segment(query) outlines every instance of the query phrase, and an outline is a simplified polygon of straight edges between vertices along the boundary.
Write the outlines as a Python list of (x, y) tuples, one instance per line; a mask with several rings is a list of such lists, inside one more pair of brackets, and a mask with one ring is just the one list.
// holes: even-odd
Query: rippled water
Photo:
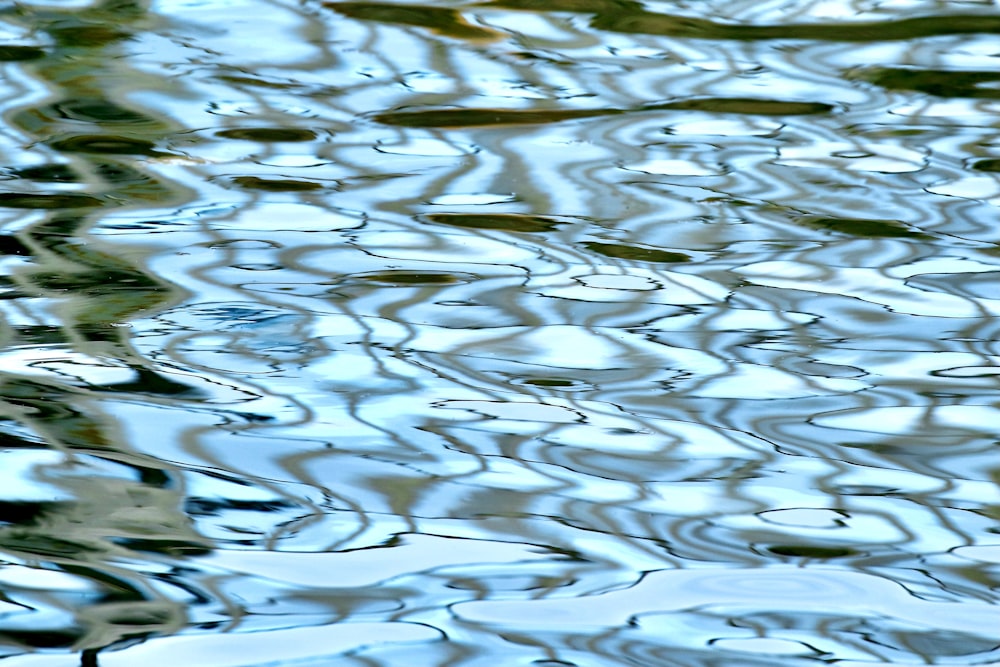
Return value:
[(26, 1), (0, 4), (2, 343), (0, 350), (0, 663), (12, 667), (183, 665), (206, 667), (273, 665), (535, 667), (1000, 664), (1000, 437), (1000, 251), (1000, 13), (994, 2), (517, 0), (422, 4), (282, 0)]

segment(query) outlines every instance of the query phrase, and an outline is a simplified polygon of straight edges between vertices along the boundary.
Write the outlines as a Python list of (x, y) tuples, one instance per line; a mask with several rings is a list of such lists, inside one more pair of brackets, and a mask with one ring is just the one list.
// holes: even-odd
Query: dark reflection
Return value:
[(821, 102), (802, 102), (747, 98), (699, 98), (674, 102), (655, 106), (667, 110), (704, 111), (702, 112), (774, 116), (823, 114), (834, 110), (834, 105)]
[(24, 209), (50, 209), (89, 208), (105, 205), (103, 200), (94, 196), (76, 193), (58, 193), (46, 194), (24, 193), (0, 192), (0, 207)]
[(800, 220), (809, 226), (852, 236), (879, 238), (898, 238), (927, 239), (932, 238), (928, 235), (908, 228), (904, 225), (897, 221), (829, 218), (812, 216), (806, 216)]
[(168, 396), (197, 396), (201, 393), (195, 388), (167, 377), (150, 369), (141, 367), (134, 367), (135, 379), (125, 382), (103, 384), (95, 388), (105, 391), (127, 393), (138, 393)]
[(441, 213), (423, 216), (427, 221), (438, 224), (471, 229), (498, 230), (525, 233), (542, 233), (554, 231), (566, 222), (543, 216), (538, 216), (514, 214), (481, 214)]
[(7, 62), (33, 60), (44, 57), (45, 52), (42, 48), (31, 46), (7, 45), (0, 45), (0, 62)]
[(883, 21), (862, 21), (839, 23), (787, 23), (778, 25), (728, 24), (701, 18), (638, 11), (630, 12), (597, 14), (591, 25), (597, 29), (625, 33), (635, 33), (683, 38), (756, 41), (777, 39), (814, 40), (842, 42), (871, 42), (905, 40), (939, 35), (986, 34), (1000, 34), (1000, 18), (992, 15), (957, 15), (929, 16)]
[(523, 380), (523, 383), (541, 387), (566, 388), (577, 386), (578, 383), (570, 379), (554, 378), (529, 378)]
[(0, 235), (0, 254), (7, 255), (29, 255), (31, 251), (21, 240), (14, 236)]
[(651, 248), (646, 248), (624, 244), (614, 244), (595, 242), (588, 242), (583, 244), (588, 250), (604, 256), (635, 261), (671, 263), (684, 262), (690, 261), (691, 257), (683, 253), (672, 252)]
[(117, 155), (142, 155), (152, 157), (166, 155), (168, 154), (155, 150), (155, 144), (149, 140), (110, 135), (79, 135), (49, 142), (50, 146), (56, 150), (72, 153), (87, 153)]
[(819, 559), (841, 558), (854, 555), (858, 552), (850, 548), (826, 546), (808, 545), (776, 545), (767, 547), (768, 551), (778, 555), (802, 558)]
[[(46, 27), (47, 32), (56, 42), (59, 49), (73, 50), (85, 50), (110, 46), (131, 37), (132, 33), (117, 27), (113, 24), (103, 24), (79, 19), (67, 13)], [(105, 9), (110, 10), (114, 7), (123, 11), (124, 15), (133, 14), (133, 18), (137, 18), (134, 12), (141, 11), (137, 2), (127, 1), (119, 3), (106, 3), (111, 6), (105, 7), (98, 5), (95, 9)]]
[(0, 522), (7, 524), (36, 524), (45, 514), (58, 509), (58, 503), (45, 501), (0, 501)]
[(72, 168), (64, 164), (48, 164), (32, 167), (15, 168), (9, 169), (9, 173), (16, 178), (36, 181), (41, 182), (51, 182), (70, 183), (77, 182), (81, 179)]
[[(691, 16), (671, 15), (645, 11), (640, 3), (623, 0), (562, 0), (540, 7), (529, 0), (493, 0), (478, 6), (521, 10), (588, 13), (597, 14), (590, 24), (596, 29), (627, 33), (637, 33), (670, 37), (751, 41), (777, 39), (789, 39), (858, 42), (907, 40), (927, 36), (965, 34), (992, 34), (1000, 32), (1000, 19), (991, 15), (950, 15), (917, 17), (898, 20), (846, 22), (842, 23), (786, 23), (778, 25), (762, 25), (725, 23)], [(421, 26), (449, 36), (474, 39), (495, 36), (492, 31), (469, 25), (458, 11), (417, 5), (351, 2), (325, 4), (329, 8), (353, 18)]]
[(84, 99), (66, 100), (52, 105), (51, 110), (41, 109), (35, 110), (35, 112), (49, 113), (54, 116), (77, 121), (87, 122), (104, 125), (109, 124), (145, 124), (152, 121), (149, 117), (130, 108), (124, 107), (110, 100), (98, 98)]
[(230, 179), (233, 184), (241, 188), (261, 191), (266, 192), (290, 192), (311, 191), (320, 190), (324, 188), (323, 184), (312, 182), (292, 179), (272, 178), (264, 178), (248, 176), (239, 176)]
[(0, 642), (10, 645), (30, 647), (36, 649), (66, 649), (74, 645), (85, 633), (82, 628), (76, 631), (70, 630), (20, 630), (15, 633), (0, 630)]
[(324, 6), (346, 16), (357, 19), (377, 21), (428, 28), (434, 33), (459, 39), (488, 40), (500, 37), (501, 33), (473, 25), (464, 20), (457, 10), (419, 5), (361, 2), (333, 2), (324, 4)]
[(467, 282), (474, 279), (474, 276), (460, 275), (442, 272), (383, 271), (369, 274), (356, 274), (346, 277), (344, 283), (359, 283), (380, 284), (390, 286), (438, 285), (443, 285)]
[(374, 114), (373, 119), (380, 123), (412, 128), (435, 127), (468, 127), (555, 123), (569, 120), (634, 113), (675, 110), (771, 116), (817, 114), (830, 112), (834, 107), (827, 103), (793, 102), (762, 99), (740, 98), (702, 98), (647, 105), (630, 109), (571, 109), (537, 110), (477, 109), (404, 110)]
[(380, 123), (410, 128), (433, 127), (467, 127), (554, 123), (567, 120), (623, 114), (627, 111), (619, 109), (572, 109), (531, 111), (527, 110), (481, 109), (443, 109), (431, 110), (400, 111), (374, 114), (373, 119)]
[(979, 160), (972, 164), (972, 168), (980, 171), (993, 172), (1000, 172), (1000, 159), (982, 159), (984, 160)]
[(216, 136), (221, 138), (269, 143), (274, 142), (301, 142), (314, 140), (317, 136), (314, 131), (295, 128), (237, 128), (217, 132)]
[(984, 99), (1000, 99), (1000, 73), (991, 71), (932, 70), (926, 69), (876, 67), (857, 70), (851, 76), (891, 90), (912, 90), (943, 97), (975, 98)]
[(531, 11), (569, 12), (580, 13), (594, 13), (598, 14), (611, 13), (632, 13), (642, 11), (642, 3), (631, 0), (554, 0), (545, 3), (544, 8), (539, 7), (539, 0), (491, 0), (477, 6), (504, 8)]

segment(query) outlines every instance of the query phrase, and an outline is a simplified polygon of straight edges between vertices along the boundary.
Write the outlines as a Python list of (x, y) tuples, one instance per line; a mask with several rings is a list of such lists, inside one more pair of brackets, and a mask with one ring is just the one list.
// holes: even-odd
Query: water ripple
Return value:
[(981, 7), (792, 0), (695, 5), (625, 0), (498, 1), (443, 7), (406, 3), (260, 0), (34, 3), (0, 9), (0, 87), (7, 133), (0, 133), (0, 425), (5, 493), (0, 499), (0, 657), (14, 666), (110, 665), (185, 660), (202, 665), (571, 665), (982, 664), (997, 663), (996, 394), (999, 371), (996, 232), (1000, 197), (995, 15)]

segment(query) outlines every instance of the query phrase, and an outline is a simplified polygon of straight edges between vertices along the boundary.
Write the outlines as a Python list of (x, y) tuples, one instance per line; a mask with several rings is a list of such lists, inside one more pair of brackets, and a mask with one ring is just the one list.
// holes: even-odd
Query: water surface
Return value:
[(370, 667), (535, 665), (539, 667), (998, 664), (1000, 285), (999, 14), (992, 4), (926, 2), (526, 0), (432, 4), (279, 0), (115, 0), (50, 3), (27, 1), (0, 6), (0, 225), (0, 661), (6, 667), (336, 665)]

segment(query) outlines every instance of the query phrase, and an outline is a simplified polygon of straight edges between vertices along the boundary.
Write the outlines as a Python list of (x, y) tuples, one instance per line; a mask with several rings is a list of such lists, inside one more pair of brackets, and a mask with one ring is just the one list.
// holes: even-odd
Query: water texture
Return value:
[(992, 2), (777, 0), (505, 0), (435, 3), (286, 0), (27, 0), (0, 3), (0, 661), (2, 667), (250, 666), (437, 667), (672, 667), (1000, 665), (1000, 246), (1000, 9)]

